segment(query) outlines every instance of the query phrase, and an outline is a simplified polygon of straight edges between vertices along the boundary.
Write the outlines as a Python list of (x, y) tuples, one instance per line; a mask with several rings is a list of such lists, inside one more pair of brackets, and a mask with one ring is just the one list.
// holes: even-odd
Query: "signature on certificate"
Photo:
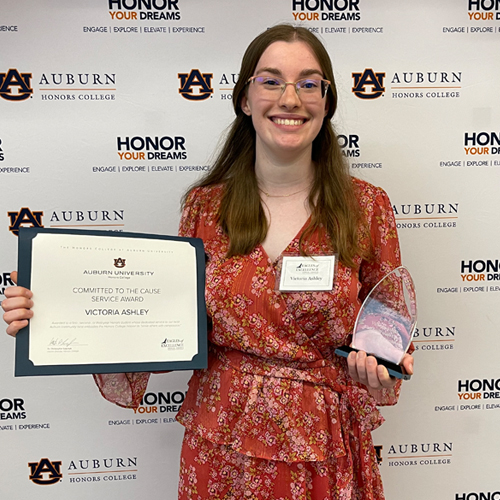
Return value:
[(76, 338), (70, 339), (72, 338), (57, 338), (53, 337), (50, 341), (48, 345), (48, 346), (63, 347), (69, 347), (73, 345), (77, 345), (76, 342)]

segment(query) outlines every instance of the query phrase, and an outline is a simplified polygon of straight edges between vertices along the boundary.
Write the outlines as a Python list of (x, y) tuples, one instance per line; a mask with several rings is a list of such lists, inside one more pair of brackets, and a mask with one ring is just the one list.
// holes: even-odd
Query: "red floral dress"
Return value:
[[(400, 264), (400, 254), (395, 223), (390, 203), (384, 191), (360, 180), (353, 181), (371, 235), (359, 233), (365, 245), (372, 243), (376, 257), (369, 262), (356, 257), (356, 270), (339, 263), (333, 291), (281, 293), (275, 289), (276, 267), (259, 245), (249, 255), (226, 258), (229, 241), (216, 221), (222, 194), (222, 186), (196, 188), (189, 194), (181, 219), (179, 235), (202, 238), (208, 255), (206, 290), (207, 310), (212, 322), (209, 338), (209, 360), (207, 369), (195, 371), (189, 383), (189, 391), (176, 419), (186, 428), (181, 457), (179, 498), (192, 500), (213, 499), (325, 500), (336, 499), (367, 500), (384, 498), (370, 432), (384, 422), (375, 404), (396, 404), (400, 386), (381, 392), (382, 401), (376, 402), (363, 386), (352, 381), (347, 373), (346, 360), (334, 354), (335, 348), (348, 343), (362, 300), (382, 277)], [(124, 406), (138, 405), (146, 387), (148, 374), (96, 375), (96, 380), (105, 398)], [(309, 255), (328, 253), (328, 237), (319, 230), (305, 245)], [(299, 233), (284, 252), (299, 255)]]

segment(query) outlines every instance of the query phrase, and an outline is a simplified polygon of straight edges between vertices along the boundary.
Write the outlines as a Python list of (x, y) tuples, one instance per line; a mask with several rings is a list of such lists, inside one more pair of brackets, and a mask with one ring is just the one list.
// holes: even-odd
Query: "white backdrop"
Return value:
[[(232, 119), (231, 94), (244, 48), (260, 31), (280, 22), (298, 22), (315, 31), (327, 46), (334, 65), (341, 103), (334, 121), (355, 175), (382, 187), (389, 193), (396, 214), (404, 261), (414, 275), (419, 299), (419, 327), (416, 339), (416, 376), (405, 386), (398, 406), (382, 410), (388, 421), (375, 435), (387, 499), (500, 500), (498, 470), (500, 379), (498, 364), (500, 309), (499, 235), (500, 127), (498, 88), (500, 77), (500, 2), (496, 0), (455, 0), (399, 2), (395, 0), (141, 0), (2, 0), (0, 10), (0, 153), (1, 204), (0, 293), (9, 282), (9, 272), (17, 266), (17, 238), (14, 233), (19, 226), (74, 227), (176, 234), (181, 193), (206, 169), (219, 138)], [(183, 430), (173, 419), (186, 389), (187, 373), (152, 376), (146, 400), (137, 413), (111, 405), (101, 398), (90, 376), (13, 378), (14, 342), (4, 334), (0, 339), (0, 497), (19, 500), (34, 497), (42, 499), (176, 498), (179, 447)], [(158, 151), (140, 147), (147, 138), (168, 137)]]

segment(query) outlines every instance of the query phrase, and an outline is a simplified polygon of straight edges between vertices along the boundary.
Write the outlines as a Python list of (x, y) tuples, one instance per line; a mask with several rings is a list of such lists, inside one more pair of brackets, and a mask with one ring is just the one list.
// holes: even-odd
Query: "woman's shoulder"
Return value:
[(373, 198), (378, 196), (383, 195), (387, 196), (386, 192), (380, 187), (374, 185), (364, 180), (358, 179), (360, 178), (351, 177), (356, 195), (359, 198), (366, 196)]
[(352, 181), (354, 185), (355, 194), (365, 219), (369, 221), (373, 219), (374, 216), (379, 216), (388, 214), (392, 215), (392, 206), (389, 198), (385, 190), (366, 181), (352, 177)]
[(219, 209), (222, 198), (223, 185), (211, 185), (209, 186), (201, 186), (193, 187), (187, 194), (185, 198), (179, 228), (179, 235), (195, 237), (199, 228), (205, 225), (214, 226), (218, 218)]
[(205, 207), (219, 205), (222, 198), (223, 188), (223, 184), (215, 184), (217, 185), (201, 186), (195, 186), (188, 191), (185, 198), (184, 208)]
[(366, 181), (353, 177), (351, 177), (353, 183), (355, 194), (357, 198), (359, 203), (363, 206), (367, 204), (371, 204), (375, 203), (386, 206), (390, 204), (389, 198), (386, 192), (383, 188), (376, 186)]
[(215, 185), (201, 186), (196, 186), (190, 189), (187, 194), (186, 200), (211, 200), (215, 198), (221, 198), (223, 189), (223, 184), (213, 184)]

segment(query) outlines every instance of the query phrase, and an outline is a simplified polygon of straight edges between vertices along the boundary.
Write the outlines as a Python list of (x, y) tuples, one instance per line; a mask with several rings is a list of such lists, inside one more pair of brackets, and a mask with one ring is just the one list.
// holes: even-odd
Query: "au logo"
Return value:
[(62, 461), (51, 461), (47, 458), (43, 458), (38, 462), (27, 463), (32, 471), (29, 477), (30, 480), (39, 485), (48, 485), (55, 484), (62, 479), (62, 474), (60, 471)]
[(125, 267), (126, 263), (126, 259), (118, 258), (116, 259), (114, 259), (114, 266), (118, 268), (122, 268)]
[(381, 96), (385, 92), (385, 88), (383, 85), (383, 81), (386, 74), (384, 73), (376, 73), (371, 69), (365, 69), (363, 73), (351, 73), (354, 80), (354, 85), (352, 89), (353, 93), (359, 98), (364, 99), (375, 99)]
[[(0, 97), (1, 97), (7, 100), (16, 101), (20, 101), (28, 99), (32, 95), (33, 91), (30, 85), (30, 81), (32, 77), (32, 73), (20, 73), (15, 69), (9, 69), (7, 73), (0, 73)], [(15, 93), (13, 93), (13, 89), (17, 89)]]
[(381, 445), (374, 445), (375, 452), (376, 454), (377, 463), (379, 466), (382, 462), (383, 461), (382, 456), (382, 452), (383, 446)]
[(43, 211), (36, 211), (32, 212), (28, 207), (24, 207), (18, 212), (8, 212), (8, 217), (9, 215), (11, 223), (9, 229), (14, 235), (19, 236), (19, 227), (44, 227), (42, 223)]
[[(204, 100), (210, 97), (213, 93), (213, 89), (211, 86), (211, 81), (213, 77), (213, 73), (202, 73), (197, 69), (193, 69), (189, 74), (185, 73), (179, 73), (178, 76), (181, 84), (178, 92), (185, 98), (189, 100)], [(194, 92), (194, 88), (198, 88), (198, 92)]]

